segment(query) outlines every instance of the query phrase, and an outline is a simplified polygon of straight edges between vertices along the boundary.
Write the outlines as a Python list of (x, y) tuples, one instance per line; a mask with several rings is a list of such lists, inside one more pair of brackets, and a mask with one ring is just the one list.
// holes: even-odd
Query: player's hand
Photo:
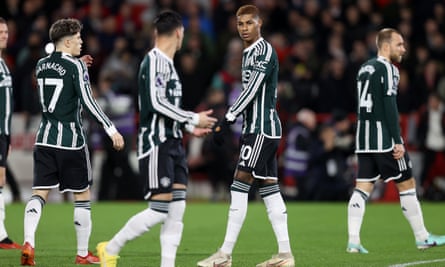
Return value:
[(85, 63), (87, 67), (90, 67), (93, 63), (93, 58), (92, 56), (87, 54), (88, 55), (85, 55), (81, 57), (80, 56), (80, 60), (81, 60)]
[(405, 149), (403, 144), (395, 144), (393, 150), (393, 154), (392, 152), (394, 159), (396, 159), (397, 160), (402, 158), (404, 156), (405, 150)]
[(212, 129), (216, 123), (217, 121), (217, 119), (213, 117), (209, 116), (213, 113), (213, 110), (211, 109), (209, 110), (203, 111), (199, 113), (198, 112), (199, 117), (199, 121), (198, 125), (195, 125), (199, 128), (205, 128)]
[(113, 144), (113, 148), (118, 151), (122, 150), (123, 149), (125, 144), (122, 135), (118, 132), (117, 132), (111, 136), (111, 137)]
[(212, 129), (206, 128), (201, 128), (195, 127), (192, 133), (194, 136), (199, 137), (204, 137), (212, 132)]

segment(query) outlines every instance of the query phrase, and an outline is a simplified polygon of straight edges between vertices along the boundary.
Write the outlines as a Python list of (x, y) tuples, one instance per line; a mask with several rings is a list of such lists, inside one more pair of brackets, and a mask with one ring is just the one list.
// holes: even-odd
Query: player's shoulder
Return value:
[(274, 48), (266, 39), (262, 38), (261, 38), (255, 42), (252, 46), (251, 49), (255, 51), (255, 52), (250, 55), (252, 55), (259, 58), (264, 58), (269, 61), (271, 60), (273, 61), (278, 59), (277, 54)]
[(256, 49), (260, 49), (264, 51), (270, 50), (274, 50), (274, 49), (270, 42), (265, 39), (261, 37), (254, 45)]
[(82, 61), (78, 58), (74, 57), (71, 55), (63, 53), (60, 57), (60, 60), (66, 62), (67, 65), (70, 65), (78, 67), (83, 67)]
[(378, 60), (378, 59), (374, 57), (375, 58), (371, 58), (367, 60), (367, 61), (362, 64), (362, 68), (364, 66), (372, 66), (376, 67), (381, 64)]
[(70, 67), (71, 66), (77, 68), (82, 68), (82, 62), (81, 60), (66, 53), (64, 53), (57, 52), (49, 55), (40, 59), (38, 62), (38, 64), (48, 63), (51, 62), (51, 64), (57, 64), (62, 65), (66, 67)]
[(359, 76), (362, 74), (367, 73), (372, 75), (375, 74), (383, 72), (386, 72), (386, 68), (390, 67), (385, 62), (378, 58), (371, 58), (362, 64), (359, 70), (358, 75)]
[(169, 57), (168, 59), (167, 55), (160, 50), (156, 48), (154, 48), (148, 52), (144, 58), (141, 64), (146, 65), (150, 65), (154, 64), (157, 68), (165, 68), (169, 65), (174, 63), (173, 62)]
[(375, 65), (378, 66), (379, 69), (386, 71), (387, 69), (391, 69), (395, 66), (392, 63), (385, 59), (381, 57), (377, 57), (375, 60)]
[(42, 64), (48, 61), (51, 56), (52, 55), (48, 55), (44, 57), (43, 57), (39, 59), (38, 58), (37, 65)]

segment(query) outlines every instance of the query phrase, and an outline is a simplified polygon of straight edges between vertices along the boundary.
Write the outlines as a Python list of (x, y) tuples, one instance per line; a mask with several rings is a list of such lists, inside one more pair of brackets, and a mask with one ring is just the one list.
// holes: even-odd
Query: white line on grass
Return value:
[(402, 267), (418, 265), (432, 263), (440, 262), (444, 262), (445, 260), (445, 258), (441, 259), (430, 260), (422, 261), (410, 262), (406, 263), (398, 264), (387, 266), (390, 267)]

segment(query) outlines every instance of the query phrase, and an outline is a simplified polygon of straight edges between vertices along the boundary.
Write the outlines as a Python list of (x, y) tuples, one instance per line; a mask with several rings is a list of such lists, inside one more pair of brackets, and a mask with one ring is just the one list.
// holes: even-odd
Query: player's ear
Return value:
[(71, 38), (67, 37), (63, 37), (63, 41), (62, 39), (63, 44), (66, 48), (70, 48), (71, 47), (71, 43), (69, 42), (71, 42)]
[(175, 32), (178, 38), (182, 38), (181, 37), (184, 33), (184, 27), (178, 27)]
[(260, 18), (258, 18), (258, 26), (261, 27), (263, 23), (263, 20)]

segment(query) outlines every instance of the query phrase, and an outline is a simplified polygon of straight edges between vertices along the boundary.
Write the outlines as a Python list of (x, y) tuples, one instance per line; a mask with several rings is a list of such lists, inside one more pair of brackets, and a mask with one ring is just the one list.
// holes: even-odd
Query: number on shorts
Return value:
[(241, 149), (241, 151), (240, 156), (242, 160), (248, 160), (250, 157), (252, 153), (252, 147), (248, 145), (243, 145)]

